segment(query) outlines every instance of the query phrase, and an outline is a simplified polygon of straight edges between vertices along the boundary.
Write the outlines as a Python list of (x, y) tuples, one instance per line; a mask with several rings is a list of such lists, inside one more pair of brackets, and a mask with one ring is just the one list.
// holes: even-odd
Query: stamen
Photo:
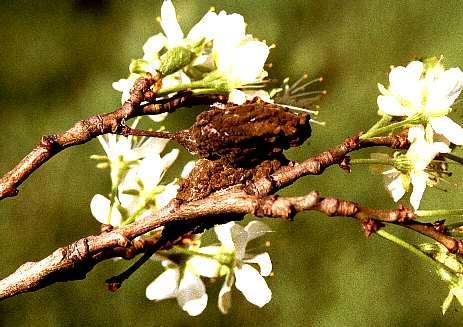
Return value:
[(285, 104), (277, 104), (279, 105), (287, 108), (292, 110), (306, 112), (313, 115), (318, 115), (319, 113), (319, 111), (315, 111), (304, 108), (294, 106)]
[(290, 90), (293, 92), (291, 93), (296, 93), (300, 91), (302, 91), (307, 87), (312, 84), (316, 83), (321, 82), (323, 81), (323, 77), (319, 77), (319, 78), (309, 81), (296, 88), (294, 88), (295, 85), (292, 86)]
[[(308, 78), (308, 74), (307, 73), (305, 74), (294, 83), (290, 88), (291, 90), (298, 86), (301, 83), (306, 79)], [(286, 82), (287, 83), (289, 82), (289, 78), (288, 77), (282, 82), (284, 83)]]
[(321, 96), (322, 95), (326, 95), (327, 93), (327, 91), (325, 90), (319, 90), (315, 91), (311, 91), (295, 94), (291, 96), (294, 98), (300, 98), (305, 97), (309, 95), (313, 95), (316, 94)]
[(321, 126), (326, 126), (326, 122), (319, 121), (312, 119), (308, 120), (312, 123), (314, 123)]

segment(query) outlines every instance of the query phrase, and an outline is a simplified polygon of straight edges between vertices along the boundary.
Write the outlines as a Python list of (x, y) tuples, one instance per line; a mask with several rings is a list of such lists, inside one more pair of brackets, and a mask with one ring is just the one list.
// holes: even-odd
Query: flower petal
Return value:
[(149, 156), (149, 155), (154, 153), (159, 154), (163, 151), (166, 145), (169, 141), (168, 139), (152, 138), (148, 138), (147, 140), (142, 143), (139, 147), (134, 149), (138, 157), (143, 158)]
[(216, 13), (212, 11), (208, 11), (196, 25), (194, 25), (188, 34), (187, 38), (192, 41), (197, 43), (200, 39), (204, 38), (206, 42), (210, 41), (216, 33), (217, 25), (219, 22), (218, 17)]
[(152, 282), (147, 286), (146, 291), (146, 297), (150, 300), (157, 300), (157, 301), (176, 297), (177, 291), (178, 282), (180, 277), (180, 272), (178, 268), (176, 269), (167, 269), (161, 274)]
[(415, 210), (418, 210), (422, 197), (426, 188), (426, 183), (428, 178), (428, 174), (422, 171), (418, 171), (420, 172), (415, 172), (411, 174), (411, 182), (413, 186), (413, 190), (411, 195), (410, 198), (410, 202), (412, 206)]
[(178, 22), (175, 9), (172, 3), (172, 1), (168, 0), (164, 0), (164, 1), (161, 7), (161, 19), (160, 23), (163, 30), (168, 39), (169, 47), (172, 48), (181, 44), (184, 35)]
[(268, 276), (271, 274), (272, 270), (272, 263), (269, 254), (266, 252), (245, 260), (243, 260), (243, 262), (250, 263), (255, 263), (259, 265), (260, 270), (260, 274), (263, 276)]
[(463, 288), (461, 287), (456, 287), (452, 289), (453, 296), (454, 295), (456, 297), (460, 304), (461, 305), (463, 306)]
[(224, 283), (221, 289), (220, 290), (218, 298), (218, 305), (219, 309), (223, 314), (227, 314), (229, 310), (231, 307), (231, 288), (233, 284), (235, 279), (233, 273), (230, 273), (226, 275)]
[(187, 162), (183, 168), (181, 173), (181, 177), (183, 178), (187, 178), (196, 165), (196, 161), (194, 160), (190, 160), (192, 161)]
[(117, 208), (113, 207), (111, 211), (111, 217), (108, 222), (109, 213), (111, 208), (111, 201), (104, 196), (100, 194), (96, 194), (92, 199), (90, 205), (91, 211), (96, 220), (103, 224), (110, 224), (114, 226), (119, 226), (122, 220), (121, 214)]
[(228, 101), (231, 103), (238, 105), (244, 104), (246, 101), (246, 94), (242, 91), (237, 89), (233, 89), (229, 94)]
[(185, 269), (184, 274), (181, 280), (178, 288), (177, 299), (179, 304), (182, 308), (185, 311), (191, 316), (196, 316), (203, 312), (203, 311), (207, 305), (208, 296), (207, 296), (204, 284), (200, 278), (200, 277), (191, 272), (187, 269)]
[(257, 306), (262, 307), (270, 301), (272, 295), (271, 291), (268, 287), (266, 282), (256, 269), (249, 265), (245, 264), (240, 267), (235, 267), (234, 271), (236, 279), (236, 286), (243, 294), (248, 301)]
[(403, 181), (402, 176), (404, 175), (400, 174), (399, 176), (393, 179), (390, 183), (386, 185), (387, 190), (389, 191), (394, 201), (396, 202), (402, 198), (406, 191)]
[(442, 305), (442, 314), (444, 315), (450, 306), (452, 302), (454, 296), (452, 290), (453, 289), (451, 289), (448, 294)]
[(167, 41), (166, 37), (161, 33), (159, 33), (153, 36), (152, 36), (147, 40), (143, 46), (144, 55), (143, 59), (148, 61), (149, 62), (159, 59), (159, 52), (164, 48), (165, 44)]
[(437, 117), (430, 120), (431, 125), (435, 132), (444, 136), (452, 143), (459, 145), (463, 145), (463, 128), (448, 117), (443, 116), (441, 117)]
[(162, 208), (165, 206), (176, 196), (179, 185), (174, 183), (170, 183), (165, 186), (164, 191), (155, 196), (156, 204), (157, 209)]
[(254, 239), (262, 236), (267, 233), (272, 231), (265, 223), (255, 220), (254, 220), (250, 222), (244, 228), (248, 235), (247, 236), (247, 240), (248, 242)]
[(380, 114), (387, 114), (391, 116), (405, 116), (410, 112), (405, 108), (404, 108), (394, 96), (390, 96), (380, 95), (377, 99), (377, 106), (378, 104)]
[(189, 269), (198, 275), (211, 278), (218, 277), (220, 276), (221, 264), (217, 260), (207, 257), (199, 255), (195, 255), (190, 258), (187, 263)]
[(152, 115), (148, 115), (149, 118), (155, 122), (160, 122), (162, 121), (167, 117), (168, 113), (162, 113), (160, 114)]

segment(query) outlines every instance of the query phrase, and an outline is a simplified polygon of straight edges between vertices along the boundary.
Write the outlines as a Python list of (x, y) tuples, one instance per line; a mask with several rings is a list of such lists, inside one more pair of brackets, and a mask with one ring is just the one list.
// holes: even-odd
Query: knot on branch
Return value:
[(350, 156), (345, 156), (338, 165), (339, 165), (339, 167), (347, 173), (351, 173), (350, 160)]
[(445, 220), (438, 220), (440, 221), (436, 221), (433, 223), (433, 227), (437, 232), (442, 234), (445, 233)]
[(405, 133), (395, 134), (390, 137), (393, 137), (393, 141), (391, 145), (392, 148), (397, 149), (405, 149), (409, 148), (410, 144), (410, 142), (408, 138), (408, 128), (405, 132), (404, 130)]
[(265, 217), (263, 216), (273, 217), (277, 217), (290, 220), (294, 217), (295, 212), (294, 208), (289, 201), (276, 195), (264, 197), (258, 199), (256, 208), (254, 214), (259, 217)]
[(91, 256), (91, 254), (89, 250), (89, 247), (87, 238), (83, 238), (71, 244), (64, 248), (63, 249), (63, 254), (64, 258), (66, 258), (74, 262), (84, 261)]
[(411, 221), (415, 219), (415, 215), (413, 211), (411, 209), (407, 208), (402, 205), (399, 205), (401, 206), (397, 209), (393, 211), (392, 215), (395, 215), (395, 217), (390, 217), (393, 219), (390, 221), (396, 221), (400, 223), (405, 223)]
[(367, 220), (362, 222), (362, 226), (364, 233), (367, 238), (371, 236), (371, 235), (375, 233), (381, 228), (385, 226), (386, 225), (381, 222), (373, 219), (367, 219)]
[(58, 142), (58, 138), (57, 135), (52, 134), (54, 135), (50, 135), (42, 136), (39, 143), (39, 146), (43, 148), (48, 152), (52, 154), (56, 153), (60, 151), (60, 146)]
[(359, 147), (360, 143), (360, 134), (357, 135), (352, 137), (347, 137), (349, 138), (345, 139), (341, 146), (345, 152), (350, 152), (355, 149)]
[[(149, 102), (155, 100), (156, 94), (162, 86), (162, 80), (159, 73), (153, 74), (147, 72), (144, 76), (135, 81), (134, 85), (131, 90), (129, 98), (122, 106), (128, 113), (132, 113), (138, 109), (143, 101), (147, 101)], [(128, 116), (132, 114), (128, 114)]]
[(283, 219), (292, 220), (295, 214), (302, 211), (310, 209), (316, 206), (319, 200), (319, 193), (314, 191), (305, 196), (295, 197), (290, 197), (286, 198), (275, 195), (263, 197), (258, 198), (256, 207), (253, 213), (257, 216), (263, 216), (283, 218)]

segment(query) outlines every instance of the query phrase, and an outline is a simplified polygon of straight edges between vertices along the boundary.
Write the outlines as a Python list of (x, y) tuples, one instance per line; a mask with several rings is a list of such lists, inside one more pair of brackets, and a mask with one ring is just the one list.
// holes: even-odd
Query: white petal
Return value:
[(196, 161), (194, 160), (187, 162), (182, 170), (181, 175), (182, 178), (187, 178), (188, 176), (194, 168), (196, 164)]
[(143, 46), (144, 55), (143, 59), (149, 61), (160, 58), (159, 57), (159, 52), (164, 48), (166, 41), (166, 37), (161, 33), (159, 33), (153, 36), (152, 36), (147, 40)]
[(262, 236), (267, 233), (272, 231), (265, 223), (255, 220), (254, 220), (250, 222), (244, 228), (248, 235), (247, 236), (247, 240), (248, 242), (254, 239)]
[(233, 273), (229, 273), (226, 277), (222, 287), (220, 290), (218, 298), (218, 305), (219, 309), (223, 314), (227, 314), (229, 310), (231, 307), (231, 288), (234, 282), (234, 277)]
[(428, 86), (429, 92), (426, 105), (428, 112), (436, 111), (448, 108), (450, 107), (461, 92), (463, 84), (463, 72), (458, 68), (451, 68), (451, 69), (444, 71), (439, 70), (434, 74), (427, 73), (427, 78), (429, 74), (431, 78), (428, 79)]
[(246, 94), (242, 91), (235, 89), (234, 89), (229, 93), (228, 100), (229, 102), (234, 104), (239, 105), (244, 104), (246, 101)]
[(220, 54), (224, 53), (228, 50), (237, 46), (245, 36), (245, 32), (246, 26), (243, 16), (235, 13), (233, 14), (227, 15), (225, 11), (221, 11), (218, 15), (216, 27), (213, 43), (214, 49)]
[(179, 185), (174, 183), (168, 183), (170, 184), (166, 185), (164, 191), (156, 196), (155, 201), (156, 199), (156, 205), (157, 209), (162, 208), (168, 204), (176, 195), (179, 187)]
[(409, 128), (407, 139), (412, 143), (418, 140), (424, 140), (425, 132), (424, 126), (420, 125), (416, 125)]
[(269, 254), (266, 252), (255, 256), (249, 259), (243, 260), (243, 262), (250, 263), (255, 263), (259, 265), (260, 270), (260, 274), (263, 276), (269, 276), (272, 271), (272, 263)]
[(227, 77), (232, 81), (237, 81), (242, 85), (255, 82), (257, 80), (261, 73), (266, 60), (269, 54), (269, 47), (263, 42), (252, 40), (244, 43), (235, 49), (234, 58), (234, 65), (227, 68), (229, 69)]
[(187, 263), (189, 269), (198, 275), (211, 278), (215, 277), (219, 277), (221, 268), (221, 264), (216, 260), (203, 256), (197, 255), (190, 258)]
[(164, 1), (161, 7), (161, 20), (160, 24), (168, 40), (170, 48), (180, 45), (183, 39), (183, 33), (179, 24), (177, 20), (175, 8), (170, 0), (164, 0)]
[(167, 113), (168, 112), (154, 115), (149, 115), (148, 117), (155, 122), (159, 122), (163, 121), (167, 116), (169, 114)]
[(236, 223), (230, 228), (233, 243), (234, 243), (235, 254), (236, 260), (240, 260), (245, 256), (245, 252), (248, 241), (248, 237), (247, 233), (244, 229), (243, 227)]
[(199, 315), (204, 310), (207, 305), (208, 296), (207, 296), (204, 284), (200, 278), (196, 275), (186, 269), (182, 278), (180, 282), (177, 295), (177, 299), (179, 304), (184, 311), (188, 312), (189, 315), (194, 316)]
[(453, 295), (456, 297), (460, 304), (461, 305), (463, 306), (463, 288), (459, 287), (455, 287), (457, 288), (453, 288), (452, 291)]
[(428, 179), (428, 174), (424, 172), (420, 171), (421, 172), (413, 173), (411, 176), (411, 182), (413, 186), (413, 190), (411, 195), (410, 198), (410, 202), (412, 206), (415, 210), (418, 210), (420, 203), (426, 187), (427, 177)]
[(388, 96), (380, 95), (377, 99), (377, 104), (379, 108), (380, 113), (383, 114), (387, 114), (393, 116), (405, 116), (409, 114), (409, 110), (408, 110), (402, 106), (400, 104), (397, 99), (393, 96)]
[(140, 147), (134, 149), (138, 157), (142, 158), (146, 157), (154, 153), (156, 154), (160, 154), (164, 149), (166, 145), (169, 141), (168, 139), (153, 138), (149, 138), (144, 142), (140, 145)]
[(108, 220), (111, 205), (111, 201), (104, 196), (100, 194), (96, 194), (92, 199), (90, 205), (91, 210), (92, 214), (96, 219), (98, 221), (103, 224), (107, 224), (109, 223), (114, 226), (120, 225), (122, 218), (120, 212), (114, 206), (111, 211), (111, 217), (109, 221)]
[(97, 195), (94, 195), (91, 201), (90, 206), (92, 215), (101, 223), (103, 224), (107, 224), (108, 222), (108, 218), (111, 201), (104, 196), (100, 194), (95, 194)]
[(396, 202), (402, 198), (406, 191), (402, 178), (402, 175), (399, 175), (398, 177), (394, 179), (386, 186), (388, 191), (389, 191), (394, 201)]
[(146, 289), (146, 297), (150, 300), (157, 300), (157, 301), (165, 299), (172, 298), (176, 297), (177, 292), (177, 288), (180, 275), (179, 269), (168, 269), (161, 274), (151, 283), (150, 283)]
[(463, 145), (463, 128), (448, 117), (442, 116), (443, 117), (432, 118), (430, 121), (432, 127), (436, 133), (441, 134), (447, 138), (451, 143), (458, 145)]
[(232, 222), (230, 222), (225, 224), (219, 225), (214, 226), (214, 230), (219, 240), (225, 248), (234, 250), (234, 245), (231, 234), (231, 230), (232, 226), (236, 223)]
[[(154, 188), (154, 187), (158, 185), (165, 170), (163, 161), (160, 156), (156, 153), (152, 153), (152, 154), (144, 158), (140, 163), (138, 167), (137, 174), (137, 178), (141, 180), (146, 190), (150, 190)], [(127, 174), (127, 178), (129, 177)]]
[(245, 264), (238, 268), (239, 267), (234, 268), (234, 271), (236, 279), (236, 286), (243, 294), (248, 301), (257, 306), (262, 307), (270, 301), (272, 295), (271, 291), (268, 287), (266, 282), (262, 276), (260, 275), (258, 271), (249, 265)]
[(171, 166), (177, 158), (179, 154), (179, 150), (178, 149), (174, 149), (162, 157), (162, 161), (164, 165), (164, 170), (165, 170)]
[(216, 33), (217, 25), (219, 22), (217, 18), (218, 17), (216, 13), (212, 11), (208, 11), (198, 23), (194, 26), (192, 28), (188, 34), (187, 38), (193, 42), (197, 42), (201, 39), (204, 38), (206, 42), (212, 39)]

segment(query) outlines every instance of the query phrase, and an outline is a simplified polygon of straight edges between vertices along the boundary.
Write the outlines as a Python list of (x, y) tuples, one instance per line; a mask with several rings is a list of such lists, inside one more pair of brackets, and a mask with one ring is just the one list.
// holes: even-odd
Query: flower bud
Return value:
[(194, 53), (188, 49), (184, 47), (176, 47), (167, 51), (162, 57), (160, 66), (159, 70), (162, 76), (166, 76), (175, 72), (181, 69), (189, 64), (194, 58)]

